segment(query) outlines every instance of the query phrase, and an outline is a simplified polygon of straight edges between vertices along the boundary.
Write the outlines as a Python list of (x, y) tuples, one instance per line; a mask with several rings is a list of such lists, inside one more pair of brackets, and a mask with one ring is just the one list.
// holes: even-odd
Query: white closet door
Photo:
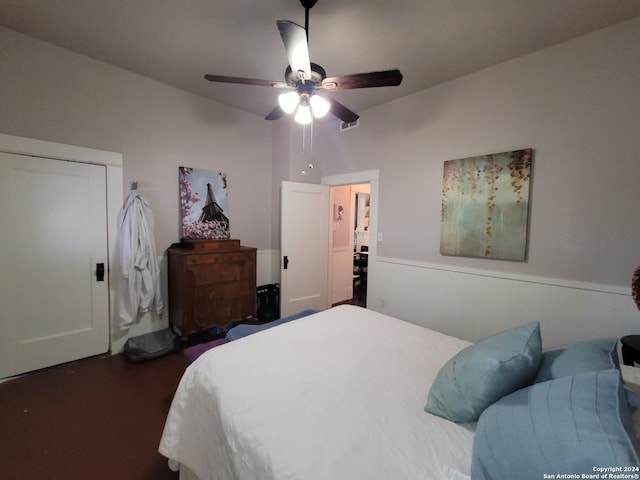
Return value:
[[(103, 166), (10, 154), (0, 152), (0, 378), (30, 371), (106, 352), (109, 347), (109, 325), (106, 184), (106, 172)], [(98, 264), (104, 265), (104, 276), (101, 281), (97, 276)]]

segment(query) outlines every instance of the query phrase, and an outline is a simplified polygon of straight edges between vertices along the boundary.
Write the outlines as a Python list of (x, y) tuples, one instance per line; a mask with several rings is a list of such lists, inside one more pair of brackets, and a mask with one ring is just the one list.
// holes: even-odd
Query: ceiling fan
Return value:
[(325, 71), (320, 65), (310, 62), (308, 46), (309, 18), (309, 10), (316, 4), (317, 0), (299, 0), (305, 10), (305, 28), (288, 20), (277, 20), (277, 26), (285, 48), (289, 64), (285, 72), (285, 82), (207, 74), (204, 79), (215, 82), (264, 86), (286, 89), (290, 91), (282, 94), (278, 98), (279, 104), (264, 119), (275, 120), (281, 118), (284, 113), (295, 114), (295, 121), (302, 124), (310, 123), (313, 117), (319, 118), (330, 112), (344, 122), (351, 123), (358, 119), (359, 115), (331, 97), (317, 94), (318, 92), (389, 86), (398, 86), (403, 78), (399, 69), (328, 77)]

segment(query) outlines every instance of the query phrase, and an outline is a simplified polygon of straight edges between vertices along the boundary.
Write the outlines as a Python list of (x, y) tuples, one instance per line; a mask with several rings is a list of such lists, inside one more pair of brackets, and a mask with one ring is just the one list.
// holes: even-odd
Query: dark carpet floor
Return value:
[(179, 476), (168, 469), (166, 460), (157, 450), (167, 413), (176, 388), (187, 364), (181, 354), (175, 354), (142, 363), (130, 363), (121, 355), (95, 357), (39, 371), (0, 383), (0, 477), (4, 479), (37, 480), (69, 479), (114, 480), (175, 480)]

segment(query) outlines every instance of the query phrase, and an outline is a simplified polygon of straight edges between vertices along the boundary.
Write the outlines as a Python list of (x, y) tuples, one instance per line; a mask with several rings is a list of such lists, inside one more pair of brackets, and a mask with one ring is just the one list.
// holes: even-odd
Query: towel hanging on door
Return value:
[(116, 252), (118, 269), (116, 293), (116, 310), (121, 323), (121, 328), (128, 328), (136, 321), (138, 314), (151, 311), (153, 305), (158, 316), (162, 316), (163, 305), (160, 282), (159, 266), (157, 260), (154, 235), (154, 225), (153, 214), (148, 203), (134, 186), (126, 198), (118, 218), (118, 239)]

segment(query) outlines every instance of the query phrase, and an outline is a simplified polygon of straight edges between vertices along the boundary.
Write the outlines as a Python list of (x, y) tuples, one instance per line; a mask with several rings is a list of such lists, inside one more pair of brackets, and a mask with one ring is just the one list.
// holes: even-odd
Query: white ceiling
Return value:
[[(320, 0), (310, 11), (309, 39), (311, 60), (323, 66), (329, 76), (399, 68), (405, 76), (401, 86), (334, 92), (333, 97), (358, 113), (368, 108), (640, 15), (639, 0)], [(281, 18), (304, 25), (304, 9), (297, 0), (0, 0), (0, 24), (39, 39), (263, 117), (275, 107), (279, 91), (268, 87), (219, 84), (204, 80), (205, 73), (282, 81), (287, 62), (275, 22)], [(43, 72), (42, 81), (46, 81), (47, 73)]]

